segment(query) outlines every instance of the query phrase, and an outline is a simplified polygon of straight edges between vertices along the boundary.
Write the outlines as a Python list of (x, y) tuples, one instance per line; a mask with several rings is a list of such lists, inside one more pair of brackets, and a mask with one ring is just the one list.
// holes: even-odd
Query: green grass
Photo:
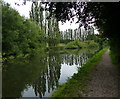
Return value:
[(85, 91), (85, 87), (87, 83), (87, 80), (91, 79), (89, 77), (90, 73), (91, 73), (95, 70), (96, 64), (98, 64), (101, 59), (102, 55), (105, 53), (108, 48), (109, 47), (105, 48), (100, 51), (95, 55), (87, 61), (87, 63), (82, 66), (83, 67), (79, 69), (78, 73), (73, 75), (72, 78), (67, 81), (67, 83), (60, 85), (56, 91), (52, 94), (52, 98), (57, 97), (80, 97), (81, 95), (80, 93), (84, 91)]

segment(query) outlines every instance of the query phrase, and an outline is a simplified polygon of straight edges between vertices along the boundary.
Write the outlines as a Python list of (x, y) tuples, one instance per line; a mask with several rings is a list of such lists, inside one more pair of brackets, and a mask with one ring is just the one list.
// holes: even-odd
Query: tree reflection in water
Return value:
[[(32, 94), (36, 94), (34, 95), (41, 98), (44, 96), (47, 96), (46, 93), (51, 93), (59, 85), (59, 81), (61, 74), (61, 64), (66, 64), (69, 66), (79, 65), (80, 66), (85, 63), (92, 54), (89, 53), (89, 54), (85, 52), (79, 53), (77, 55), (66, 53), (60, 53), (57, 51), (51, 51), (47, 53), (43, 53), (45, 55), (42, 55), (42, 53), (39, 55), (38, 53), (38, 55), (31, 58), (25, 59), (16, 59), (8, 61), (3, 63), (3, 86), (2, 91), (3, 97), (24, 97), (24, 92), (29, 90), (29, 86), (33, 86), (32, 87), (34, 91)], [(29, 97), (29, 93), (28, 96), (26, 97)], [(41, 58), (41, 54), (42, 56)]]
[[(45, 60), (46, 60), (45, 64), (43, 65), (46, 65), (47, 69), (47, 72), (42, 72), (41, 76), (35, 81), (34, 85), (33, 89), (34, 88), (36, 96), (38, 96), (39, 93), (39, 97), (42, 98), (42, 96), (44, 96), (46, 91), (48, 91), (50, 94), (50, 89), (51, 87), (53, 91), (54, 89), (54, 88), (58, 86), (58, 81), (60, 77), (60, 72), (61, 66), (60, 55), (61, 54), (57, 53), (50, 52), (46, 58)], [(46, 88), (46, 82), (48, 84), (48, 88)], [(49, 90), (46, 90), (47, 89)]]

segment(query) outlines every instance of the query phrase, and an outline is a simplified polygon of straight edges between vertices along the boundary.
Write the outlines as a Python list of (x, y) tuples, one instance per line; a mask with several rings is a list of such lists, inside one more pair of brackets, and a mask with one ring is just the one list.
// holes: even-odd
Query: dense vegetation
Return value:
[(26, 19), (23, 17), (21, 17), (17, 11), (11, 8), (8, 4), (4, 4), (2, 7), (2, 13), (3, 11), (2, 15), (3, 21), (2, 27), (3, 31), (2, 35), (3, 39), (2, 41), (3, 45), (3, 57), (5, 56), (9, 56), (11, 55), (16, 56), (22, 54), (27, 54), (32, 52), (33, 53), (37, 51), (37, 50), (41, 50), (43, 49), (45, 44), (44, 40), (44, 36), (45, 36), (43, 32), (36, 23), (29, 20), (30, 19)]
[(63, 40), (60, 46), (59, 44), (58, 47), (64, 47), (66, 49), (82, 49), (83, 48), (92, 49), (96, 48), (101, 49), (109, 45), (109, 40), (106, 40), (106, 39), (101, 36), (103, 35), (94, 34), (90, 34), (92, 35), (88, 35), (86, 38), (86, 40), (82, 41), (84, 40), (75, 39), (77, 40), (68, 40), (70, 39), (66, 40)]
[(84, 41), (86, 42), (81, 42), (77, 40), (70, 42), (64, 47), (67, 49), (75, 49), (88, 48), (92, 49), (93, 48), (99, 47), (99, 44), (95, 42), (93, 41), (95, 40)]
[[(44, 51), (46, 47), (55, 46), (59, 43), (59, 34), (58, 23), (56, 19), (54, 18), (48, 18), (50, 19), (44, 18), (43, 13), (43, 9), (41, 5), (38, 6), (38, 3), (33, 3), (31, 9), (30, 15), (30, 19), (27, 19), (19, 15), (19, 14), (15, 9), (11, 8), (9, 4), (2, 3), (2, 15), (3, 21), (2, 28), (3, 32), (2, 36), (3, 42), (3, 57), (14, 56), (22, 56), (28, 54), (34, 54), (38, 52), (44, 52)], [(50, 13), (46, 11), (47, 15), (46, 16)], [(39, 12), (40, 10), (40, 14)], [(44, 21), (45, 19), (45, 23)]]

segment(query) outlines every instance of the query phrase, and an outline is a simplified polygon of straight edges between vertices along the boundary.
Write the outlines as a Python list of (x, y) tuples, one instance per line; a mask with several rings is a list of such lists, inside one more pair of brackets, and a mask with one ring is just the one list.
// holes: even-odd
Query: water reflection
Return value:
[(2, 90), (3, 94), (3, 97), (41, 97), (39, 98), (45, 97), (49, 97), (51, 94), (59, 84), (65, 83), (69, 77), (71, 77), (75, 72), (76, 74), (78, 70), (77, 69), (85, 63), (92, 54), (88, 53), (88, 51), (79, 52), (77, 55), (73, 54), (70, 54), (70, 52), (62, 53), (61, 53), (58, 51), (51, 51), (43, 54), (41, 58), (41, 54), (31, 58), (31, 57), (27, 59), (17, 59), (11, 60), (8, 62), (3, 63), (3, 86)]

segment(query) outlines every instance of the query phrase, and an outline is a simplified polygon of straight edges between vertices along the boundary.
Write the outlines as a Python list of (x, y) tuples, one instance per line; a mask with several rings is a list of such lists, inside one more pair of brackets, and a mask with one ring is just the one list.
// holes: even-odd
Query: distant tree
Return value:
[(30, 14), (30, 18), (37, 23), (40, 27), (41, 30), (43, 26), (43, 6), (42, 8), (41, 3), (35, 2), (33, 2), (31, 8)]

